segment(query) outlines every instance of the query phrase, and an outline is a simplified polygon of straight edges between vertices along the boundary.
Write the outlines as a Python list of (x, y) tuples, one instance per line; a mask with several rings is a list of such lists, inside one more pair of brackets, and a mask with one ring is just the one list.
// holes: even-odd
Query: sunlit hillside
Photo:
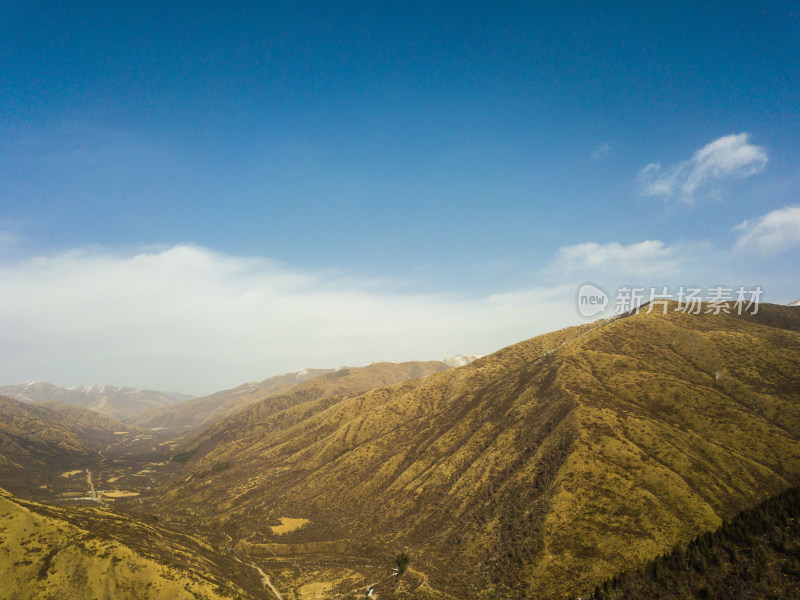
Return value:
[[(608, 573), (645, 560), (720, 523), (721, 519), (795, 483), (800, 479), (800, 315), (795, 308), (764, 305), (757, 316), (666, 313), (638, 314), (556, 332), (517, 344), (469, 365), (350, 397), (313, 398), (280, 410), (267, 402), (253, 405), (207, 432), (176, 482), (143, 502), (177, 520), (217, 530), (251, 555), (323, 554), (346, 545), (348, 555), (375, 558), (408, 548), (432, 587), (459, 599), (493, 592), (504, 597), (557, 597), (571, 590), (590, 589)], [(282, 517), (308, 519), (308, 525), (279, 537), (264, 525), (278, 525)]]
[(73, 509), (50, 507), (20, 500), (0, 489), (0, 592), (4, 598), (70, 598), (92, 600), (117, 600), (123, 598), (154, 600), (215, 600), (225, 598), (259, 598), (260, 583), (247, 566), (215, 553), (208, 545), (196, 539), (169, 533), (154, 523), (149, 524), (90, 508)]

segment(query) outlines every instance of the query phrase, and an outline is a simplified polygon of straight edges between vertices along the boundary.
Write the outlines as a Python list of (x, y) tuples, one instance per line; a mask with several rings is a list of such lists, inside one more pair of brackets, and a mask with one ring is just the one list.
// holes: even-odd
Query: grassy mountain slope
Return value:
[(192, 440), (193, 452), (204, 453), (207, 448), (212, 448), (248, 429), (252, 425), (256, 425), (256, 429), (252, 432), (256, 438), (261, 436), (258, 432), (258, 424), (274, 415), (296, 407), (296, 411), (284, 414), (306, 415), (310, 411), (319, 410), (320, 407), (335, 404), (343, 399), (357, 396), (372, 389), (430, 375), (451, 368), (442, 361), (419, 362), (412, 361), (400, 363), (377, 363), (364, 367), (339, 369), (313, 378), (303, 383), (294, 386), (281, 393), (270, 396), (228, 417), (222, 421), (210, 427)]
[[(226, 556), (219, 555), (195, 539), (170, 532), (155, 524), (144, 524), (96, 509), (49, 507), (21, 500), (0, 489), (0, 595), (5, 598), (69, 598), (95, 600), (127, 598), (177, 600), (263, 597), (263, 588), (247, 567)], [(230, 583), (233, 576), (240, 584)]]
[(146, 411), (128, 420), (129, 423), (148, 428), (165, 427), (170, 428), (197, 427), (210, 424), (237, 410), (266, 397), (283, 391), (317, 376), (330, 372), (330, 369), (306, 369), (299, 372), (273, 377), (257, 383), (247, 383), (230, 390), (221, 391), (210, 395), (192, 399), (168, 406)]
[(61, 403), (26, 404), (9, 398), (0, 397), (0, 484), (18, 495), (49, 494), (58, 488), (58, 493), (75, 492), (70, 482), (58, 476), (65, 472), (77, 473), (95, 465), (102, 459), (102, 451), (125, 437), (117, 434), (127, 431), (132, 435), (138, 434), (116, 420), (91, 410)]
[[(703, 531), (717, 527), (722, 519), (800, 480), (800, 310), (763, 304), (759, 316), (640, 314), (563, 330), (517, 344), (466, 366), (351, 396), (325, 396), (285, 405), (255, 404), (210, 429), (201, 440), (181, 479), (151, 502), (165, 513), (221, 528), (250, 553), (296, 553), (330, 544), (349, 545), (353, 553), (377, 558), (406, 547), (432, 587), (455, 597), (561, 597), (574, 589), (591, 589), (608, 574), (647, 559)], [(279, 537), (268, 528), (283, 517), (308, 518), (309, 524)]]
[(135, 429), (119, 421), (99, 412), (59, 402), (47, 402), (30, 407), (42, 415), (46, 415), (50, 420), (57, 419), (60, 425), (90, 440), (110, 440), (115, 432), (130, 431)]
[(695, 538), (687, 545), (680, 545), (635, 571), (619, 573), (598, 586), (591, 596), (592, 600), (633, 600), (641, 598), (654, 598), (672, 600), (715, 598), (721, 600), (735, 600), (747, 598), (800, 598), (800, 488), (795, 487), (766, 500), (753, 509), (744, 511), (725, 521), (714, 533), (707, 532)]
[(71, 429), (68, 423), (63, 423), (58, 413), (45, 407), (29, 405), (0, 395), (0, 468), (24, 465), (28, 466), (71, 458), (86, 457), (94, 451), (92, 444), (77, 432)]
[(560, 352), (562, 389), (579, 401), (580, 436), (555, 481), (551, 508), (544, 527), (543, 550), (528, 571), (531, 590), (560, 591), (559, 581), (572, 577), (586, 580), (653, 555), (698, 532), (716, 527), (723, 516), (728, 516), (798, 481), (800, 466), (800, 311), (767, 305), (757, 317), (668, 314), (638, 315), (611, 323)]

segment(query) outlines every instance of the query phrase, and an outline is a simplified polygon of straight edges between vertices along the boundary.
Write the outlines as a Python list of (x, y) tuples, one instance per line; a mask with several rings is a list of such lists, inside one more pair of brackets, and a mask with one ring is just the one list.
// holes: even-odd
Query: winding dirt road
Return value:
[(90, 496), (93, 501), (98, 502), (97, 493), (93, 481), (91, 471), (88, 467), (86, 470), (87, 476), (87, 482), (89, 486)]
[(249, 566), (257, 571), (261, 575), (264, 586), (271, 590), (271, 591), (275, 596), (278, 600), (284, 600), (282, 596), (279, 591), (275, 588), (270, 579), (268, 575), (259, 567), (253, 563), (246, 563), (238, 558), (234, 556), (235, 559), (241, 563)]

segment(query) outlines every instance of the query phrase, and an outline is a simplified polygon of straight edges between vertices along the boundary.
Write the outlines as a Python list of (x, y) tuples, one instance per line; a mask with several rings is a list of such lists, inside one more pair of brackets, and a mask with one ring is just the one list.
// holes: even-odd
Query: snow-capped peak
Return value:
[(442, 359), (444, 363), (451, 367), (457, 367), (464, 366), (482, 357), (482, 355), (470, 354), (472, 355), (463, 355), (459, 354), (453, 356)]

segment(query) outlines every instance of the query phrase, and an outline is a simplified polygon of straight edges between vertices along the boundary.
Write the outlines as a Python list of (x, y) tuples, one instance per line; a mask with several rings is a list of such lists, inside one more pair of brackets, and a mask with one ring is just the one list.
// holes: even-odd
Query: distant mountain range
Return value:
[(229, 413), (268, 396), (302, 383), (312, 378), (331, 372), (333, 369), (303, 369), (300, 371), (273, 377), (260, 382), (243, 384), (233, 389), (220, 391), (207, 396), (187, 399), (181, 402), (144, 411), (132, 418), (130, 422), (141, 427), (154, 428), (178, 428), (203, 426), (220, 419)]
[(366, 367), (341, 367), (337, 369), (306, 369), (273, 377), (257, 383), (247, 383), (232, 389), (220, 391), (210, 395), (191, 399), (165, 407), (146, 411), (126, 421), (135, 425), (148, 428), (191, 428), (208, 426), (254, 403), (312, 381), (311, 388), (330, 380), (345, 381), (345, 374), (358, 373), (363, 379), (357, 389), (361, 391), (419, 376), (432, 372), (465, 365), (477, 359), (477, 355), (457, 355), (440, 361), (397, 363), (375, 363)]
[(120, 420), (125, 420), (146, 410), (163, 407), (193, 398), (193, 396), (182, 394), (107, 385), (96, 385), (65, 387), (59, 387), (43, 381), (36, 381), (0, 387), (0, 394), (27, 403), (60, 402), (93, 410)]
[[(91, 385), (60, 387), (41, 380), (0, 387), (0, 394), (27, 403), (59, 402), (93, 410), (130, 424), (146, 428), (190, 428), (207, 426), (250, 404), (319, 376), (348, 368), (342, 366), (338, 369), (303, 369), (299, 371), (272, 377), (259, 382), (246, 383), (232, 389), (219, 391), (207, 396), (197, 397), (185, 394), (107, 385)], [(439, 361), (442, 369), (463, 366), (477, 359), (480, 355), (456, 355)], [(395, 381), (394, 376), (384, 380), (376, 380), (375, 386)]]

